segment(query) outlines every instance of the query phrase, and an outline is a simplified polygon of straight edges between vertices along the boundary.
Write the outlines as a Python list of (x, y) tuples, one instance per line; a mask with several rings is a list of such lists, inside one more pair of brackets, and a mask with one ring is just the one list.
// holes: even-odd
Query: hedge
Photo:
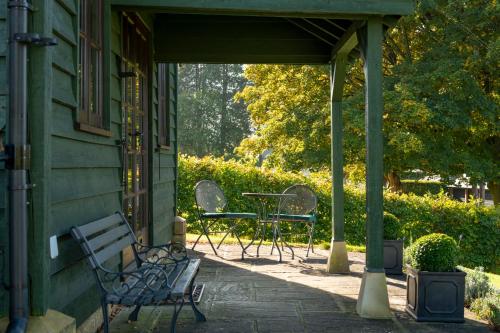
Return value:
[(413, 180), (410, 180), (404, 179), (406, 180), (401, 180), (401, 185), (403, 193), (412, 193), (418, 195), (424, 195), (428, 193), (433, 194), (438, 194), (442, 191), (446, 191), (446, 186), (444, 183), (437, 181)]
[[(460, 264), (469, 267), (482, 266), (491, 270), (500, 266), (500, 214), (490, 207), (478, 206), (474, 202), (464, 203), (450, 199), (444, 194), (418, 196), (414, 194), (399, 194), (386, 191), (384, 195), (384, 210), (396, 216), (400, 222), (399, 234), (405, 237), (406, 246), (419, 237), (435, 232), (448, 234), (456, 240), (460, 247)], [(250, 199), (242, 196), (241, 192), (280, 192), (292, 184), (306, 183), (318, 194), (318, 221), (315, 238), (316, 242), (329, 241), (331, 237), (331, 183), (328, 172), (313, 173), (307, 176), (299, 174), (245, 165), (232, 160), (228, 161), (219, 158), (207, 157), (200, 159), (193, 157), (179, 156), (178, 206), (179, 213), (188, 220), (188, 230), (200, 232), (200, 226), (196, 216), (196, 207), (194, 199), (194, 186), (198, 180), (211, 179), (217, 182), (224, 191), (228, 202), (227, 211), (255, 211), (255, 203)], [(352, 245), (365, 245), (365, 190), (351, 185), (345, 185), (345, 240)], [(253, 235), (255, 224), (248, 222), (243, 227), (242, 233), (249, 237)]]

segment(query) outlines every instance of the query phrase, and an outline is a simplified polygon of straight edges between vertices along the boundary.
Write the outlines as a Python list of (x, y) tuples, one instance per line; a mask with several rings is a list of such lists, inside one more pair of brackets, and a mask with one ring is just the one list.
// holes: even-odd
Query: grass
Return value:
[[(347, 252), (360, 252), (365, 253), (366, 249), (365, 246), (361, 246), (351, 245), (347, 244)], [(234, 245), (238, 244), (237, 238), (228, 236), (225, 240), (223, 244), (229, 244)], [(211, 235), (210, 237), (215, 246), (222, 240), (223, 235)], [(189, 233), (185, 236), (188, 242), (194, 242), (198, 238), (199, 234), (193, 234)], [(314, 245), (326, 250), (330, 249), (330, 243), (323, 242)], [(291, 246), (296, 247), (307, 247), (307, 243), (297, 242), (288, 242)], [(251, 239), (247, 238), (240, 238), (243, 244), (246, 245), (250, 243)], [(204, 244), (208, 243), (207, 239), (206, 237), (202, 237), (199, 242)], [(272, 245), (271, 241), (266, 240), (261, 244), (266, 245)], [(258, 240), (254, 244), (258, 244)]]
[[(483, 272), (488, 276), (490, 283), (496, 288), (494, 289), (500, 290), (500, 274), (493, 273), (489, 272)], [(466, 274), (474, 270), (473, 269), (461, 266), (459, 268), (463, 270)]]

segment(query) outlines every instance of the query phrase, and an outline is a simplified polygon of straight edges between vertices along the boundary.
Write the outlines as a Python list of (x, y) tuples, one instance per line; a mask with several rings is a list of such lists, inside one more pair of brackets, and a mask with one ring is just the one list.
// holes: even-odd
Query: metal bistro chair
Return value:
[[(245, 249), (240, 239), (238, 233), (234, 230), (237, 226), (236, 220), (245, 219), (257, 220), (257, 214), (253, 213), (227, 212), (224, 211), (227, 205), (227, 202), (223, 192), (216, 182), (208, 180), (201, 180), (195, 186), (195, 196), (199, 220), (203, 228), (202, 233), (195, 242), (192, 248), (193, 250), (203, 235), (207, 237), (209, 243), (216, 255), (218, 255), (216, 249), (209, 236), (210, 234), (225, 233), (222, 239), (217, 246), (218, 250), (230, 232), (235, 235), (242, 249), (242, 260), (244, 257)], [(212, 226), (220, 220), (225, 220), (229, 221), (229, 228), (225, 231), (211, 231)]]
[[(307, 234), (309, 238), (306, 257), (308, 257), (310, 249), (314, 253), (313, 241), (315, 225), (317, 221), (316, 215), (317, 203), (317, 197), (313, 190), (309, 186), (301, 184), (297, 184), (286, 189), (283, 193), (286, 194), (295, 194), (295, 196), (282, 198), (279, 207), (279, 213), (273, 217), (280, 222), (299, 223), (305, 224), (307, 228)], [(280, 230), (280, 237), (283, 245), (282, 234)]]

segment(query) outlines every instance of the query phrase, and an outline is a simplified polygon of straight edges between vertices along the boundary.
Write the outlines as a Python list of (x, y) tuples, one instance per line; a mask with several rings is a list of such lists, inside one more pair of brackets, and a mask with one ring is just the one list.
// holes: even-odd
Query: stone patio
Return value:
[[(395, 317), (391, 320), (367, 320), (357, 316), (355, 309), (364, 263), (364, 253), (349, 253), (352, 274), (346, 275), (332, 275), (324, 272), (328, 251), (316, 249), (316, 253), (305, 259), (305, 249), (297, 249), (294, 261), (289, 254), (285, 252), (282, 263), (278, 263), (276, 255), (270, 256), (270, 246), (263, 246), (260, 252), (262, 257), (249, 256), (242, 262), (240, 258), (241, 249), (234, 245), (222, 246), (219, 252), (220, 257), (216, 257), (206, 244), (199, 244), (191, 254), (202, 258), (202, 264), (197, 281), (206, 284), (200, 307), (207, 317), (207, 323), (196, 323), (189, 304), (183, 308), (177, 324), (177, 332), (201, 332), (205, 333), (218, 332), (233, 332), (237, 333), (256, 332), (322, 332), (351, 332), (355, 333), (366, 332), (413, 332), (490, 332), (484, 322), (479, 321), (466, 309), (466, 322), (462, 324), (428, 323), (417, 323), (404, 312), (405, 300), (405, 281), (403, 277), (391, 277), (387, 279), (391, 306)], [(141, 310), (139, 321), (131, 324), (127, 323), (128, 309), (121, 310), (111, 323), (111, 332), (169, 332), (173, 307), (151, 307)], [(248, 251), (255, 255), (255, 246)]]

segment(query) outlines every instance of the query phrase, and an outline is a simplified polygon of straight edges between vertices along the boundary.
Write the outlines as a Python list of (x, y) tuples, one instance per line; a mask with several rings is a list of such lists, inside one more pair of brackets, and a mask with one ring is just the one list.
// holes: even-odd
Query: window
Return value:
[(79, 118), (80, 128), (84, 129), (88, 127), (100, 129), (104, 129), (103, 108), (103, 4), (104, 0), (80, 0), (80, 25), (79, 52), (79, 66), (78, 70), (80, 90), (79, 107)]
[(169, 64), (159, 64), (158, 67), (158, 145), (165, 148), (170, 146), (170, 114), (169, 109), (170, 97), (169, 99), (170, 91), (170, 78)]

